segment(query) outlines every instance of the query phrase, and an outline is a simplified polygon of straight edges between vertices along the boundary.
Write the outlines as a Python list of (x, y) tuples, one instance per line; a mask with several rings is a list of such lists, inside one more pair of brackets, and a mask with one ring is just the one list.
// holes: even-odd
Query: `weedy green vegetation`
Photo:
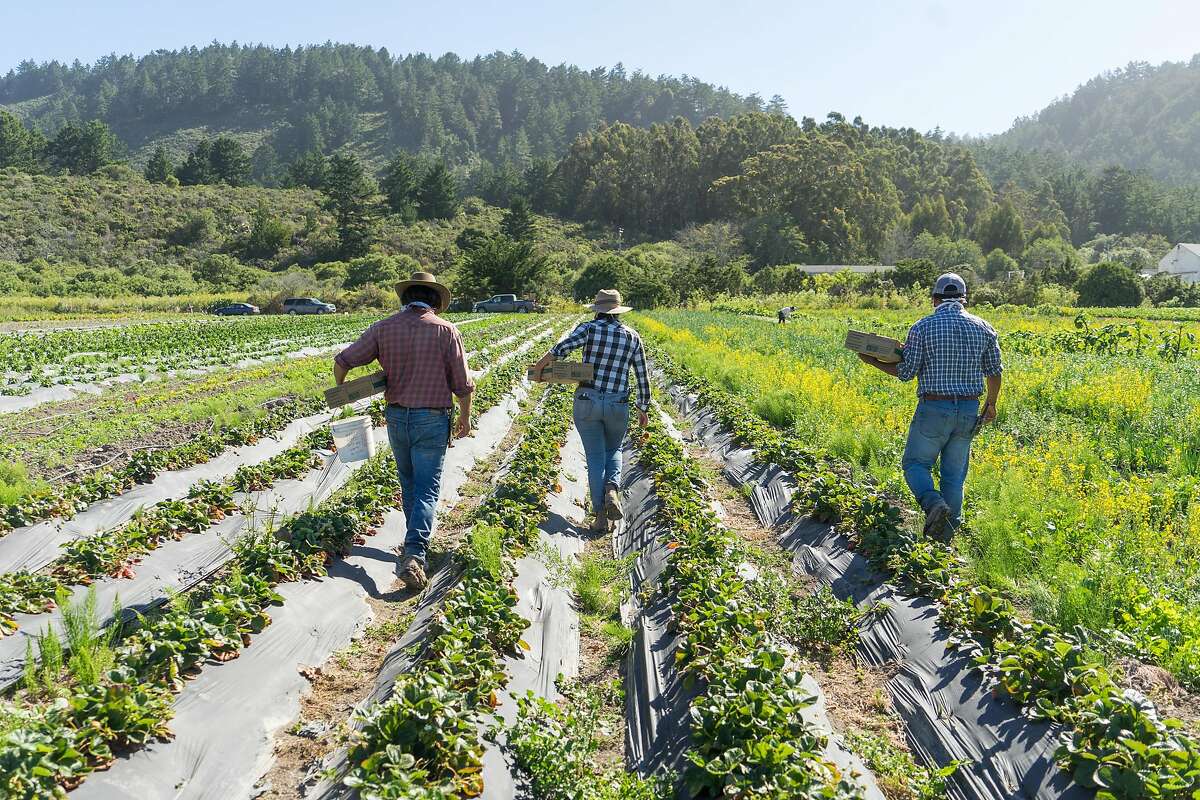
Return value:
[(751, 411), (746, 400), (679, 364), (659, 349), (653, 356), (673, 384), (689, 388), (741, 442), (756, 449), (761, 457), (789, 470), (802, 488), (794, 500), (799, 510), (838, 525), (852, 538), (858, 551), (912, 592), (939, 600), (940, 619), (995, 683), (998, 694), (1020, 704), (1031, 717), (1058, 722), (1067, 727), (1066, 740), (1058, 752), (1060, 762), (1080, 784), (1111, 800), (1139, 800), (1146, 797), (1188, 800), (1200, 789), (1200, 744), (1177, 720), (1161, 719), (1152, 703), (1124, 690), (1104, 657), (1104, 651), (1123, 647), (1120, 637), (1100, 637), (1082, 628), (1066, 631), (1055, 625), (1025, 618), (1001, 592), (971, 580), (946, 547), (924, 540), (903, 524), (899, 509), (888, 496), (869, 483), (856, 480), (845, 464), (836, 465), (823, 453), (811, 449), (793, 433), (777, 430)]
[[(1021, 334), (1052, 341), (1080, 341), (1068, 351), (1027, 352), (1007, 347), (1005, 386), (998, 423), (986, 429), (973, 443), (968, 527), (959, 549), (975, 581), (996, 587), (1035, 616), (1068, 631), (1077, 625), (1097, 631), (1117, 629), (1133, 657), (1165, 667), (1192, 688), (1200, 687), (1200, 609), (1194, 578), (1200, 558), (1192, 544), (1200, 527), (1200, 504), (1193, 502), (1200, 475), (1200, 441), (1193, 423), (1200, 410), (1200, 358), (1165, 359), (1132, 334), (1127, 339), (1063, 319), (989, 313), (1004, 339)], [(913, 387), (866, 369), (840, 342), (847, 327), (867, 328), (902, 337), (913, 313), (815, 313), (796, 317), (786, 327), (727, 315), (663, 312), (637, 323), (674, 358), (745, 402), (746, 410), (813, 449), (848, 463), (897, 497), (907, 494), (898, 467), (913, 403)]]
[(844, 737), (846, 742), (864, 761), (871, 770), (881, 788), (890, 800), (943, 800), (946, 796), (947, 780), (957, 768), (958, 764), (952, 764), (937, 770), (928, 770), (915, 763), (909, 753), (896, 747), (879, 735), (862, 732), (849, 731)]
[(506, 739), (515, 756), (518, 767), (528, 776), (532, 790), (539, 800), (667, 800), (671, 795), (666, 780), (642, 778), (625, 770), (621, 763), (597, 764), (601, 739), (619, 726), (623, 696), (618, 681), (593, 685), (574, 682), (559, 683), (563, 702), (556, 704), (530, 693), (518, 700), (517, 720), (506, 732)]

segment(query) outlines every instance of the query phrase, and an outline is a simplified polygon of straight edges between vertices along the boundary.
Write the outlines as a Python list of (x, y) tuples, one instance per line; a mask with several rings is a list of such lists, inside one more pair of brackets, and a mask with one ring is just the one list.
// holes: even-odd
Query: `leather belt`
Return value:
[(921, 399), (933, 401), (975, 401), (979, 399), (980, 395), (969, 396), (953, 395), (946, 395), (927, 393), (921, 396)]
[(409, 407), (394, 403), (389, 403), (387, 407), (413, 411), (422, 411), (445, 412), (449, 412), (451, 407)]

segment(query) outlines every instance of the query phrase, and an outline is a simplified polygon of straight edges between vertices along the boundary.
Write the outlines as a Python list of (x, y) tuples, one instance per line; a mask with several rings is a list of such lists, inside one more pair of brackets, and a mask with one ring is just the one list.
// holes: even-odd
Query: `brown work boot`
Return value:
[(589, 530), (593, 533), (606, 533), (608, 530), (608, 519), (605, 510), (601, 509), (592, 516), (588, 526)]
[(424, 588), (428, 583), (422, 563), (416, 558), (412, 556), (402, 556), (397, 571), (398, 577), (408, 589), (418, 591)]
[(617, 488), (615, 484), (608, 484), (605, 493), (605, 512), (609, 520), (615, 521), (623, 519), (623, 513)]

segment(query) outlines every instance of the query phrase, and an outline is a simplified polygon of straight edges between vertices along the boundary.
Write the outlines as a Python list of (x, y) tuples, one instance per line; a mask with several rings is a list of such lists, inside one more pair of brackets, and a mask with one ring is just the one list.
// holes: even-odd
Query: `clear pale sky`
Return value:
[(462, 56), (515, 49), (549, 64), (570, 63), (586, 68), (622, 64), (654, 75), (687, 73), (742, 93), (785, 96), (792, 114), (822, 117), (831, 109), (875, 123), (967, 133), (991, 133), (1005, 130), (1016, 116), (1032, 113), (1096, 74), (1132, 61), (1187, 60), (1200, 49), (1200, 1), (1187, 0), (940, 0), (810, 2), (711, 0), (611, 0), (582, 3), (524, 0), (443, 2), (271, 0), (205, 0), (201, 2), (8, 0), (0, 27), (0, 72), (25, 58), (93, 61), (108, 53), (141, 55), (153, 50), (231, 41), (280, 45), (338, 41), (387, 47), (394, 55), (417, 51), (438, 55), (451, 50)]

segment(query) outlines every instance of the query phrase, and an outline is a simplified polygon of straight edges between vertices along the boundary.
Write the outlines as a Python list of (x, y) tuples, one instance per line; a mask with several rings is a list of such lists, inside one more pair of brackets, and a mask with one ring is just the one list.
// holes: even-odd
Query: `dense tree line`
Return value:
[(1163, 181), (1179, 185), (1200, 183), (1200, 54), (1186, 63), (1169, 61), (1158, 66), (1137, 62), (1094, 78), (1033, 116), (1017, 120), (1010, 130), (995, 139), (997, 144), (1026, 150), (1047, 152), (1097, 170), (1116, 164), (1133, 171), (1143, 171)]
[(0, 110), (0, 169), (12, 168), (31, 173), (57, 171), (75, 174), (88, 174), (114, 161), (124, 153), (124, 146), (104, 123), (96, 120), (81, 124), (71, 123), (60, 128), (52, 138), (48, 138), (39, 131), (27, 129), (15, 115)]
[(870, 127), (832, 113), (824, 124), (806, 118), (800, 124), (781, 114), (751, 113), (724, 120), (713, 118), (696, 127), (683, 118), (642, 129), (619, 123), (579, 137), (555, 172), (561, 213), (576, 219), (601, 221), (652, 236), (668, 235), (688, 225), (734, 218), (743, 221), (753, 257), (759, 265), (790, 262), (845, 263), (879, 258), (888, 231), (921, 203), (933, 197), (945, 218), (944, 233), (961, 235), (976, 228), (994, 203), (994, 192), (965, 147), (926, 139), (913, 131)]
[(586, 70), (566, 65), (551, 67), (519, 53), (497, 53), (465, 60), (451, 53), (436, 59), (420, 53), (396, 58), (385, 49), (331, 43), (294, 49), (232, 44), (156, 52), (139, 58), (111, 55), (91, 65), (25, 61), (0, 79), (0, 103), (13, 104), (37, 98), (42, 101), (20, 112), (40, 131), (50, 136), (65, 124), (97, 119), (106, 122), (126, 141), (137, 143), (168, 126), (187, 127), (222, 119), (284, 123), (269, 145), (284, 161), (313, 150), (324, 152), (347, 143), (354, 135), (360, 112), (383, 112), (390, 147), (436, 154), (456, 165), (480, 155), (492, 163), (525, 166), (535, 157), (557, 157), (577, 136), (605, 121), (646, 125), (682, 117), (697, 124), (706, 118), (762, 109), (784, 110), (780, 98), (768, 103), (755, 95), (743, 97), (693, 78), (652, 77), (617, 67)]
[(1061, 212), (1061, 223), (1067, 226), (1070, 239), (1078, 246), (1100, 235), (1158, 234), (1171, 241), (1200, 241), (1200, 184), (1172, 185), (1156, 179), (1143, 171), (1134, 171), (1114, 163), (1094, 171), (1056, 155), (1024, 151), (993, 142), (976, 142), (971, 144), (973, 154), (994, 185), (1003, 188), (1022, 207), (1031, 211), (1038, 206), (1050, 208), (1054, 214)]
[(601, 221), (649, 238), (668, 236), (687, 226), (723, 220), (738, 221), (742, 243), (756, 267), (788, 263), (893, 262), (937, 250), (983, 268), (985, 255), (997, 251), (1040, 272), (1050, 252), (1085, 244), (1105, 235), (1194, 241), (1200, 234), (1200, 189), (1168, 186), (1115, 165), (1094, 174), (1048, 156), (1030, 155), (987, 144), (967, 144), (906, 129), (874, 127), (833, 114), (823, 123), (755, 112), (693, 125), (682, 119), (641, 129), (619, 123), (579, 136), (552, 176), (557, 211), (579, 221)]

